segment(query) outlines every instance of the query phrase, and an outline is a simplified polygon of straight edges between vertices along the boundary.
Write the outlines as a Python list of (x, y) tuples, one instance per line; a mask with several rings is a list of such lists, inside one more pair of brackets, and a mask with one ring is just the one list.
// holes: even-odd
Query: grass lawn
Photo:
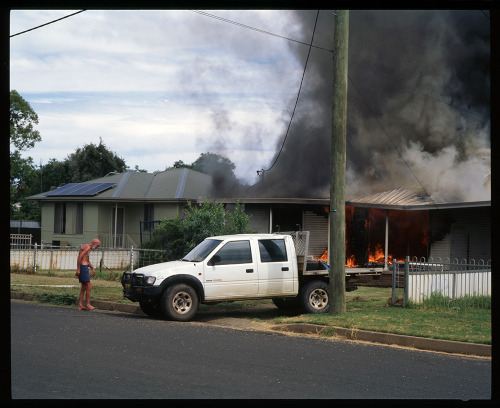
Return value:
[[(290, 312), (286, 313), (276, 308), (271, 300), (265, 299), (222, 303), (214, 305), (200, 305), (199, 314), (218, 314), (270, 321), (277, 323), (306, 323), (349, 328), (449, 340), (487, 344), (491, 344), (491, 310), (464, 313), (455, 311), (423, 310), (388, 306), (388, 301), (391, 297), (391, 288), (360, 287), (355, 291), (346, 293), (346, 313), (337, 316), (326, 314), (321, 315), (303, 314)], [(11, 291), (37, 295), (41, 297), (41, 301), (57, 304), (74, 304), (79, 294), (80, 286), (73, 271), (59, 271), (55, 272), (39, 271), (35, 274), (10, 273)], [(137, 304), (123, 298), (122, 287), (119, 280), (120, 274), (98, 273), (92, 283), (91, 299), (133, 304)], [(54, 287), (54, 285), (72, 285), (75, 287)]]

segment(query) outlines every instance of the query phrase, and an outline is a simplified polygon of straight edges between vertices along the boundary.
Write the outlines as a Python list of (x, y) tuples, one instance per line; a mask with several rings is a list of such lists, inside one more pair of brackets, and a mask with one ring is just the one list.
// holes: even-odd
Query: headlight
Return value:
[(152, 276), (148, 276), (147, 278), (146, 276), (144, 281), (146, 285), (153, 285), (156, 279), (156, 277)]

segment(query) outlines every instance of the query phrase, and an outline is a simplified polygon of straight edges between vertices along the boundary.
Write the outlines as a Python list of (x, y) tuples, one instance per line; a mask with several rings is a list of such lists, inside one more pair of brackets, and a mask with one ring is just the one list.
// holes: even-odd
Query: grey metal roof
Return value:
[(96, 179), (88, 181), (87, 183), (94, 183), (113, 182), (117, 185), (94, 196), (84, 197), (47, 197), (47, 192), (28, 197), (28, 199), (46, 201), (52, 200), (105, 201), (160, 201), (195, 200), (200, 197), (209, 195), (212, 189), (212, 177), (208, 175), (186, 168), (179, 168), (156, 173), (129, 172), (123, 173), (115, 173)]
[(37, 221), (27, 220), (10, 220), (10, 228), (33, 228), (31, 229), (38, 228), (36, 229), (41, 228), (41, 222)]
[[(483, 207), (487, 207), (491, 206), (491, 201), (456, 202), (452, 203), (444, 203), (432, 201), (430, 198), (422, 196), (410, 190), (400, 188), (363, 197), (345, 200), (346, 206), (400, 210), (428, 210), (458, 208)], [(236, 203), (237, 200), (246, 204), (280, 204), (311, 205), (330, 206), (330, 198), (319, 198), (315, 199), (309, 198), (257, 198), (241, 197), (239, 198), (221, 198), (216, 201), (227, 203)]]
[(364, 197), (356, 198), (349, 200), (354, 206), (357, 203), (364, 203), (402, 206), (415, 205), (424, 205), (435, 202), (428, 197), (421, 196), (412, 191), (405, 189), (399, 188), (393, 190), (377, 193)]

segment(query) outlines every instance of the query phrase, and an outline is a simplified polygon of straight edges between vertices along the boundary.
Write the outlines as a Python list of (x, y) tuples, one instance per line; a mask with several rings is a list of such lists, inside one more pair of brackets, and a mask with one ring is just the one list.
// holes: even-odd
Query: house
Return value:
[(61, 246), (78, 246), (99, 237), (102, 247), (127, 248), (140, 245), (142, 234), (150, 231), (154, 221), (173, 218), (180, 213), (188, 202), (196, 202), (201, 198), (210, 194), (212, 182), (211, 176), (185, 168), (153, 173), (131, 172), (121, 173), (111, 173), (101, 178), (82, 183), (71, 183), (50, 191), (29, 197), (29, 199), (38, 201), (41, 208), (41, 239), (43, 243)]
[[(98, 236), (104, 247), (122, 247), (139, 246), (147, 237), (154, 222), (181, 214), (188, 202), (201, 203), (204, 197), (211, 197), (212, 177), (183, 167), (153, 174), (134, 172), (113, 174), (85, 183), (70, 184), (29, 198), (40, 202), (42, 214), (41, 239), (45, 244), (77, 246)], [(491, 259), (491, 201), (460, 203), (436, 203), (409, 190), (397, 189), (346, 201), (346, 258), (351, 265), (363, 265), (373, 262), (386, 264), (394, 258), (400, 260), (408, 256), (414, 257), (487, 260)], [(294, 231), (298, 229), (310, 231), (309, 249), (312, 256), (319, 259), (327, 250), (329, 237), (329, 198), (240, 198), (217, 198), (230, 211), (238, 201), (245, 203), (245, 212), (251, 216), (249, 227), (258, 232)]]

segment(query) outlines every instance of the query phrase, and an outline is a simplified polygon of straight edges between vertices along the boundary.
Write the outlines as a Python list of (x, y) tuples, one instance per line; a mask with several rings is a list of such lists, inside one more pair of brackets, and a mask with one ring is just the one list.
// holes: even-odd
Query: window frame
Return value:
[[(266, 238), (264, 239), (259, 239), (258, 242), (259, 251), (260, 259), (261, 263), (269, 263), (284, 262), (288, 262), (288, 254), (286, 246), (284, 239), (280, 238), (272, 239), (274, 238)], [(278, 247), (281, 251), (279, 259), (275, 253), (274, 256), (277, 259), (273, 259), (273, 253), (269, 253), (269, 249), (262, 243), (262, 241), (271, 242)], [(266, 252), (263, 258), (263, 248)], [(282, 246), (276, 243), (277, 242), (282, 243)], [(269, 260), (266, 258), (269, 257)]]
[[(215, 266), (231, 265), (252, 264), (253, 262), (253, 253), (252, 255), (250, 240), (239, 240), (237, 241), (229, 241), (224, 244), (221, 248), (219, 248), (212, 258), (216, 256), (220, 257), (220, 261), (216, 262)], [(231, 260), (225, 261), (223, 257), (219, 256), (221, 251), (227, 250), (229, 246), (236, 245), (238, 244), (244, 244), (248, 245), (244, 249), (248, 249), (248, 253), (246, 256), (250, 255), (249, 258), (245, 258), (241, 257), (236, 263)]]

